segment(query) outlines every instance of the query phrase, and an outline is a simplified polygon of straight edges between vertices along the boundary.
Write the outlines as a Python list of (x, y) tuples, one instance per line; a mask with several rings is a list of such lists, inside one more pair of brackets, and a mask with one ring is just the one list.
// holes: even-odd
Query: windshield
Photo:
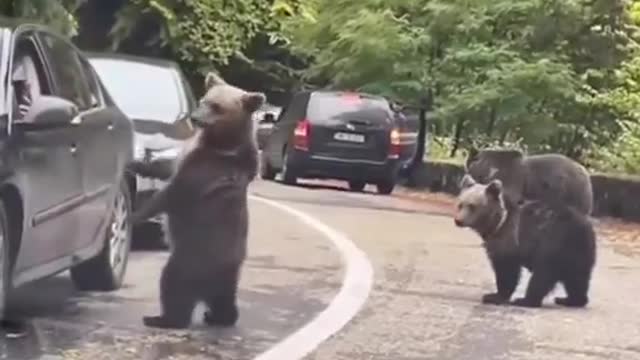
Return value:
[(165, 122), (174, 122), (184, 109), (182, 104), (184, 96), (174, 69), (137, 62), (109, 59), (99, 59), (95, 58), (90, 60), (108, 91), (116, 103), (126, 115), (133, 119), (154, 120)]

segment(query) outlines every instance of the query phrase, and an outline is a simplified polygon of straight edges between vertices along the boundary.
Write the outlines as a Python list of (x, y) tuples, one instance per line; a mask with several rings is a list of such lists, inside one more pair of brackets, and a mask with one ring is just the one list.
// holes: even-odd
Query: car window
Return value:
[(51, 89), (50, 84), (48, 83), (42, 60), (33, 39), (30, 35), (26, 34), (17, 39), (13, 54), (11, 73), (11, 80), (13, 88), (12, 111), (12, 115), (14, 119), (22, 119), (35, 99), (41, 95), (51, 95)]
[(77, 51), (65, 41), (55, 36), (45, 33), (41, 33), (43, 46), (48, 55), (49, 62), (56, 86), (56, 94), (76, 104), (81, 111), (91, 108), (92, 104), (89, 86), (82, 67), (81, 59)]
[(357, 94), (345, 93), (332, 93), (316, 92), (311, 95), (307, 112), (307, 116), (311, 122), (319, 122), (331, 119), (339, 119), (343, 114), (357, 112), (367, 112), (374, 116), (368, 118), (372, 120), (386, 121), (391, 110), (389, 104), (385, 99), (369, 97)]
[(101, 96), (100, 87), (97, 79), (97, 75), (87, 60), (81, 59), (81, 64), (84, 71), (87, 82), (89, 88), (89, 92), (91, 99), (90, 99), (92, 106), (98, 106), (102, 103)]
[(182, 112), (188, 110), (183, 108), (187, 101), (184, 97), (184, 93), (180, 88), (180, 81), (177, 77), (174, 69), (145, 63), (118, 59), (90, 58), (90, 62), (98, 74), (108, 92), (123, 112), (132, 119), (145, 120), (152, 120), (166, 122), (175, 122)]

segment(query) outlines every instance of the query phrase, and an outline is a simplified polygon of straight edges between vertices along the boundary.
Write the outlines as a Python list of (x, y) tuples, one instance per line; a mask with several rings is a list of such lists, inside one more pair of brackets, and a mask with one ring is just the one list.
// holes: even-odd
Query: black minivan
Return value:
[(270, 180), (274, 179), (277, 173), (281, 171), (284, 184), (295, 184), (298, 178), (335, 179), (348, 181), (350, 189), (354, 191), (362, 191), (368, 183), (375, 184), (380, 194), (392, 194), (401, 162), (401, 154), (403, 146), (401, 131), (390, 104), (385, 98), (362, 93), (338, 91), (306, 91), (295, 94), (276, 120), (271, 134), (264, 145), (261, 156), (261, 177)]

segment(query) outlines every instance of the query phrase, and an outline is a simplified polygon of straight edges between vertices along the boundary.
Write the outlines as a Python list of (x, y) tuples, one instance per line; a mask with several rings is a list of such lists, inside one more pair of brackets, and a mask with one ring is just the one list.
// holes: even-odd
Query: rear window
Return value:
[(317, 92), (311, 94), (309, 105), (307, 111), (307, 118), (312, 122), (320, 122), (330, 120), (340, 120), (344, 115), (348, 116), (357, 113), (366, 113), (368, 119), (373, 120), (386, 121), (390, 115), (390, 110), (389, 103), (384, 98), (375, 98), (355, 93), (327, 93)]

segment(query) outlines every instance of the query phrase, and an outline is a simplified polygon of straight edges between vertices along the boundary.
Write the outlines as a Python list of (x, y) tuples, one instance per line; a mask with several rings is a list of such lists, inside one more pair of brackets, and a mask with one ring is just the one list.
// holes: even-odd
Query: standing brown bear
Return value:
[(247, 187), (257, 174), (257, 150), (253, 131), (252, 114), (266, 101), (262, 93), (248, 92), (228, 84), (214, 73), (208, 73), (205, 82), (206, 93), (190, 119), (198, 131), (185, 148), (166, 187), (149, 199), (133, 216), (136, 223), (166, 211), (168, 222), (168, 233), (171, 243), (171, 254), (162, 272), (160, 284), (161, 315), (143, 317), (145, 326), (164, 328), (185, 328), (190, 325), (193, 311), (198, 301), (204, 301), (208, 307), (204, 320), (208, 325), (233, 326), (239, 317), (236, 301), (236, 294), (242, 265), (247, 253), (247, 242), (249, 219), (247, 203)]

